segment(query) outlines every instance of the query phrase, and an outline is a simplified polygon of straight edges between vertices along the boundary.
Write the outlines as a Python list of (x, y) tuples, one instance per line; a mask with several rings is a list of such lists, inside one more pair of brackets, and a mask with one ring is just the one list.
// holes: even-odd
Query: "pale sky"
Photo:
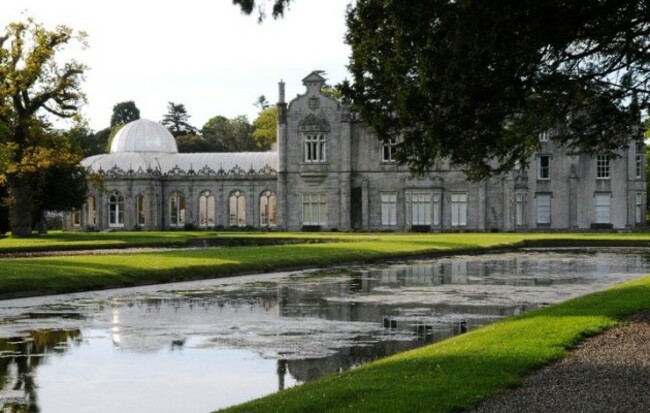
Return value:
[(287, 101), (305, 90), (300, 80), (314, 70), (324, 70), (331, 85), (350, 77), (346, 67), (350, 53), (349, 47), (344, 44), (346, 6), (350, 0), (296, 0), (284, 18), (276, 21), (270, 18), (258, 25), (256, 15), (246, 16), (229, 0), (191, 0), (175, 1), (113, 0), (109, 2), (82, 0), (17, 0), (1, 2), (0, 28), (4, 29), (8, 23), (31, 16), (49, 28), (62, 24), (88, 33), (90, 47), (84, 51), (72, 50), (73, 58), (91, 67), (82, 88), (89, 99), (82, 112), (93, 129), (98, 130), (108, 126), (114, 104), (133, 99), (144, 118), (160, 122), (169, 101), (184, 104), (191, 117), (189, 122), (199, 128), (210, 118), (217, 115), (229, 117), (247, 115), (251, 123), (259, 111), (253, 104), (262, 93), (272, 104), (277, 101), (277, 82), (285, 80)]

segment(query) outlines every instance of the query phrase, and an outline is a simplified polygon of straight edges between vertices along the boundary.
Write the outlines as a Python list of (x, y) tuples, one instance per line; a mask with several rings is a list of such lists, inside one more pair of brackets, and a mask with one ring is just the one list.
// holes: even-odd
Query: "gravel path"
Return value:
[(627, 412), (650, 412), (650, 312), (631, 317), (629, 324), (611, 329), (600, 335), (587, 339), (565, 359), (542, 369), (525, 379), (522, 387), (507, 391), (479, 406), (473, 413), (558, 412), (610, 413)]

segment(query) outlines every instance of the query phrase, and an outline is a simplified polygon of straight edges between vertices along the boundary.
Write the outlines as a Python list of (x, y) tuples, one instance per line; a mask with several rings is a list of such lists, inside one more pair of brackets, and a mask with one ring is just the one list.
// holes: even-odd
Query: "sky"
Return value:
[(258, 25), (257, 15), (246, 16), (229, 0), (191, 0), (175, 1), (113, 0), (107, 3), (84, 0), (17, 0), (1, 2), (0, 28), (4, 29), (8, 23), (31, 17), (51, 29), (60, 24), (87, 32), (89, 47), (83, 50), (75, 46), (67, 49), (60, 57), (74, 59), (90, 67), (82, 86), (88, 101), (81, 110), (93, 130), (109, 127), (113, 105), (133, 99), (142, 117), (159, 122), (167, 110), (168, 102), (183, 103), (191, 117), (190, 123), (199, 128), (211, 117), (221, 115), (230, 118), (245, 114), (252, 123), (259, 111), (253, 104), (263, 94), (271, 104), (278, 100), (278, 81), (285, 80), (287, 100), (305, 91), (301, 80), (313, 70), (324, 70), (329, 83), (334, 84), (350, 77), (346, 67), (351, 49), (344, 43), (346, 6), (350, 0), (295, 0), (282, 20), (267, 19)]

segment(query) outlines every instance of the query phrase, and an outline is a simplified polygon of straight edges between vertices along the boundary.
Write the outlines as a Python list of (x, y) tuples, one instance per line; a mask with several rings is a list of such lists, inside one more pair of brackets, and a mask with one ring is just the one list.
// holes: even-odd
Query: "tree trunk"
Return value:
[(6, 180), (9, 196), (9, 224), (13, 235), (20, 237), (30, 236), (32, 233), (32, 224), (31, 209), (32, 211), (31, 199), (28, 186), (24, 179), (12, 175), (8, 175)]

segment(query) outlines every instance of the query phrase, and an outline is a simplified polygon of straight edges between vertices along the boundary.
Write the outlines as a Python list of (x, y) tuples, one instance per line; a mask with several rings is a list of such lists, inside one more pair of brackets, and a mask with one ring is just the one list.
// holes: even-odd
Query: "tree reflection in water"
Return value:
[(5, 339), (0, 339), (0, 408), (3, 413), (37, 413), (41, 411), (38, 405), (37, 394), (37, 386), (34, 380), (36, 370), (47, 355), (65, 352), (70, 343), (79, 343), (81, 335), (80, 330), (42, 330), (28, 333), (24, 336)]

